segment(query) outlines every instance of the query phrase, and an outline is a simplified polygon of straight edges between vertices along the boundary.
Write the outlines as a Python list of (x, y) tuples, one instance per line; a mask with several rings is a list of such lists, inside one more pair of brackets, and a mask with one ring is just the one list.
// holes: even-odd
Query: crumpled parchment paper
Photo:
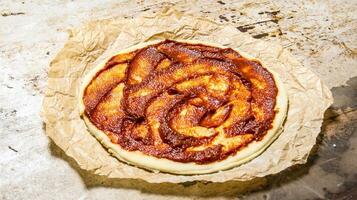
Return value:
[[(248, 35), (240, 32), (234, 27), (221, 25), (203, 18), (199, 18), (170, 9), (166, 9), (159, 13), (149, 16), (142, 16), (132, 19), (110, 19), (91, 22), (70, 32), (69, 40), (51, 63), (48, 75), (48, 84), (44, 99), (41, 116), (46, 124), (46, 134), (71, 157), (75, 159), (81, 168), (92, 171), (96, 174), (102, 175), (112, 178), (123, 178), (142, 179), (152, 183), (169, 182), (173, 183), (199, 180), (217, 182), (224, 182), (229, 180), (246, 181), (259, 177), (277, 173), (293, 165), (305, 163), (319, 133), (325, 110), (333, 103), (331, 93), (328, 89), (315, 74), (300, 63), (286, 50), (279, 45), (254, 39)], [(237, 48), (259, 59), (264, 65), (268, 66), (279, 74), (285, 85), (289, 99), (289, 108), (283, 131), (277, 140), (259, 156), (247, 163), (229, 170), (211, 174), (187, 176), (150, 172), (121, 162), (109, 154), (106, 150), (88, 131), (85, 124), (79, 116), (77, 97), (78, 86), (82, 77), (97, 64), (120, 50), (142, 42), (161, 38), (176, 39), (193, 39), (217, 43), (228, 47)]]

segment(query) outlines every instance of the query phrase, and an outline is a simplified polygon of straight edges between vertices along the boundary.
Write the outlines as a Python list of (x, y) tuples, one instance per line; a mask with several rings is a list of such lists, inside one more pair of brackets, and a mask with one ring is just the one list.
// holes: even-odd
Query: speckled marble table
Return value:
[[(357, 1), (326, 0), (270, 1), (259, 0), (241, 1), (173, 1), (166, 3), (155, 1), (124, 1), (106, 0), (84, 1), (39, 1), (32, 0), (24, 1), (2, 0), (0, 4), (0, 162), (0, 199), (162, 199), (197, 199), (205, 197), (223, 199), (357, 199), (357, 30)], [(293, 167), (279, 174), (260, 179), (254, 191), (244, 194), (240, 194), (240, 189), (235, 182), (218, 183), (191, 182), (180, 184), (151, 184), (138, 180), (109, 180), (80, 169), (75, 162), (45, 136), (39, 113), (46, 82), (48, 64), (64, 44), (67, 38), (67, 29), (93, 19), (109, 18), (114, 16), (133, 17), (142, 12), (155, 13), (164, 6), (174, 6), (179, 10), (206, 17), (218, 22), (235, 25), (238, 31), (246, 32), (258, 39), (278, 42), (288, 49), (302, 62), (320, 76), (331, 89), (335, 99), (333, 106), (326, 112), (323, 127), (317, 144), (312, 152), (307, 164)]]

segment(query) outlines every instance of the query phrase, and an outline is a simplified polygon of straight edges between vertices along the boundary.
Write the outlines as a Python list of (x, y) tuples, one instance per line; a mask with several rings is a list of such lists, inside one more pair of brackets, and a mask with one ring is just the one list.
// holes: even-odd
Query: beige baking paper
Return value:
[[(92, 171), (96, 174), (107, 176), (111, 178), (123, 178), (142, 179), (146, 181), (155, 183), (164, 182), (182, 182), (198, 180), (217, 182), (224, 182), (230, 180), (247, 181), (255, 178), (277, 173), (293, 165), (305, 163), (311, 149), (314, 145), (322, 123), (324, 112), (332, 103), (331, 93), (328, 89), (315, 74), (294, 59), (290, 53), (279, 45), (254, 39), (231, 26), (226, 26), (201, 18), (197, 18), (171, 9), (167, 9), (161, 13), (151, 16), (143, 16), (133, 19), (112, 19), (91, 22), (81, 27), (71, 31), (68, 42), (51, 63), (48, 76), (48, 84), (43, 103), (42, 116), (46, 126), (46, 134), (71, 157), (75, 159), (81, 168)], [(263, 65), (268, 66), (279, 74), (283, 81), (287, 90), (289, 98), (289, 109), (283, 132), (275, 142), (261, 155), (247, 163), (229, 170), (207, 175), (182, 176), (163, 173), (154, 173), (125, 164), (110, 155), (102, 146), (88, 131), (85, 124), (79, 117), (77, 98), (78, 87), (81, 79), (87, 72), (97, 64), (120, 50), (139, 43), (161, 38), (176, 39), (193, 39), (217, 43), (234, 48), (238, 48), (262, 61)]]

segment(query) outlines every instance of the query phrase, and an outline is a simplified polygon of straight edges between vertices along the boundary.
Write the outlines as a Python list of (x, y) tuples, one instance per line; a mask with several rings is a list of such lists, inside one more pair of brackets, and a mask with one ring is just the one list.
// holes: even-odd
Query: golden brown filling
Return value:
[(260, 140), (270, 128), (275, 115), (274, 109), (276, 101), (277, 89), (272, 74), (257, 61), (249, 60), (230, 48), (219, 48), (198, 44), (189, 44), (167, 40), (132, 52), (114, 56), (106, 64), (105, 68), (97, 73), (85, 90), (83, 99), (85, 107), (85, 113), (93, 124), (108, 135), (113, 142), (130, 151), (140, 151), (149, 155), (181, 162), (194, 162), (200, 164), (208, 163), (224, 159), (230, 155), (236, 154), (238, 150), (255, 140)]

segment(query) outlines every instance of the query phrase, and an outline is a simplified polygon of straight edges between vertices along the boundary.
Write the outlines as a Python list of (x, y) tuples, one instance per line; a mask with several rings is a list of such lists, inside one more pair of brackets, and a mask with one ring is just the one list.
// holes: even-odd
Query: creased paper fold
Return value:
[[(202, 18), (198, 18), (169, 9), (155, 15), (143, 16), (133, 19), (110, 19), (91, 22), (79, 28), (72, 30), (68, 41), (64, 47), (50, 64), (47, 89), (46, 91), (41, 115), (46, 125), (46, 134), (84, 169), (91, 170), (95, 173), (113, 178), (126, 178), (141, 179), (151, 182), (182, 182), (198, 180), (217, 182), (224, 182), (230, 180), (248, 181), (255, 178), (277, 173), (293, 165), (305, 163), (319, 133), (325, 111), (332, 103), (332, 94), (316, 75), (292, 57), (290, 53), (279, 45), (254, 39), (231, 26), (223, 25)], [(163, 173), (155, 173), (125, 164), (110, 155), (88, 131), (84, 123), (79, 116), (77, 97), (77, 93), (80, 80), (87, 72), (97, 64), (120, 50), (142, 42), (163, 38), (172, 39), (192, 39), (216, 43), (239, 49), (259, 59), (264, 65), (268, 66), (279, 74), (285, 85), (289, 99), (289, 110), (284, 126), (284, 130), (276, 141), (261, 155), (247, 163), (232, 169), (212, 174), (187, 176), (174, 175)]]

